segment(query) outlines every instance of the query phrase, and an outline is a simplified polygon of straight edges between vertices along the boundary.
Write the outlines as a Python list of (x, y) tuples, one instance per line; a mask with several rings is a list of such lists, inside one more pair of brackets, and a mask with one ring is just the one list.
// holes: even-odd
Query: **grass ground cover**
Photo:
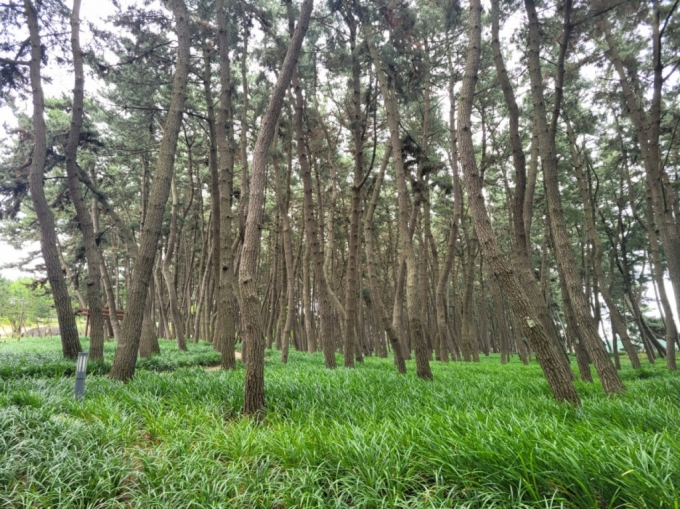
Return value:
[[(310, 356), (292, 351), (288, 366), (280, 364), (276, 352), (268, 352), (266, 382), (268, 413), (261, 424), (241, 417), (243, 368), (230, 372), (208, 372), (196, 365), (218, 359), (208, 345), (191, 345), (188, 353), (175, 352), (173, 343), (163, 342), (163, 356), (144, 362), (131, 383), (124, 385), (97, 374), (88, 376), (85, 401), (78, 403), (72, 398), (73, 380), (59, 356), (59, 344), (36, 340), (0, 345), (0, 507), (137, 507), (141, 508), (236, 507), (288, 508), (329, 507), (678, 507), (680, 480), (680, 376), (656, 368), (621, 372), (629, 391), (620, 396), (606, 399), (599, 384), (577, 384), (584, 408), (576, 410), (554, 402), (538, 365), (523, 366), (517, 361), (503, 367), (494, 355), (478, 364), (433, 364), (434, 382), (417, 380), (413, 364), (407, 377), (397, 375), (389, 359), (368, 358), (357, 369), (325, 370), (321, 353)], [(103, 373), (113, 349), (107, 344), (107, 359), (95, 373)], [(27, 370), (25, 362), (52, 368)]]

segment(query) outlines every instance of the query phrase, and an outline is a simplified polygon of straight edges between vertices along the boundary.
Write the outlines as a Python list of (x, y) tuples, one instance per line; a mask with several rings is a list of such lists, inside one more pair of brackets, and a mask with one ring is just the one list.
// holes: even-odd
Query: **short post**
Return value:
[(86, 369), (87, 367), (88, 352), (79, 352), (77, 361), (76, 370), (75, 388), (74, 391), (76, 399), (82, 400), (85, 390)]

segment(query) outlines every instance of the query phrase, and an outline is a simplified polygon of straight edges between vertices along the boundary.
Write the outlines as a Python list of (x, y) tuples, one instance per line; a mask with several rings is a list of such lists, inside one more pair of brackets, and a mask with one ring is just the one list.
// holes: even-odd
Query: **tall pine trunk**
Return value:
[(481, 48), (481, 9), (480, 0), (471, 0), (470, 7), (469, 49), (460, 101), (458, 128), (460, 158), (463, 170), (474, 225), (485, 259), (496, 277), (518, 320), (524, 333), (536, 354), (554, 396), (559, 401), (566, 401), (574, 405), (580, 405), (580, 400), (573, 384), (571, 372), (560, 358), (562, 354), (547, 334), (540, 321), (538, 311), (533, 307), (504, 255), (499, 248), (485, 205), (472, 139), (471, 120), (474, 93), (477, 81)]
[(80, 231), (83, 237), (87, 267), (87, 298), (89, 309), (90, 331), (90, 339), (89, 358), (94, 361), (103, 359), (104, 334), (104, 322), (102, 313), (101, 288), (99, 261), (101, 254), (96, 243), (92, 218), (82, 193), (78, 176), (77, 155), (83, 119), (84, 85), (83, 57), (80, 47), (80, 40), (79, 36), (80, 24), (79, 16), (81, 0), (74, 0), (73, 9), (71, 15), (71, 42), (75, 80), (73, 99), (71, 124), (65, 152), (66, 169), (70, 195), (75, 209)]
[(219, 273), (218, 296), (218, 319), (221, 329), (220, 333), (222, 338), (221, 363), (222, 369), (236, 369), (234, 347), (235, 341), (236, 319), (234, 312), (234, 289), (236, 285), (234, 266), (232, 223), (233, 223), (232, 198), (234, 170), (234, 156), (233, 115), (231, 99), (232, 93), (230, 51), (224, 0), (216, 0), (216, 15), (218, 27), (218, 38), (220, 73), (220, 99), (216, 125), (217, 143), (219, 154), (219, 171), (218, 180), (220, 205), (216, 219), (220, 222), (219, 255)]
[(44, 116), (44, 98), (41, 75), (42, 47), (37, 9), (31, 0), (24, 0), (24, 6), (29, 32), (29, 40), (31, 47), (31, 55), (29, 70), (32, 92), (34, 135), (34, 142), (29, 177), (29, 190), (40, 228), (41, 250), (52, 292), (60, 331), (63, 357), (75, 359), (81, 350), (77, 327), (66, 282), (62, 272), (58, 252), (54, 216), (45, 197), (43, 180), (46, 155), (46, 128)]
[(301, 8), (300, 15), (278, 78), (271, 95), (254, 150), (247, 218), (245, 222), (244, 236), (239, 273), (239, 284), (241, 291), (241, 307), (242, 325), (244, 340), (248, 346), (244, 392), (244, 414), (249, 415), (256, 415), (263, 411), (265, 405), (264, 382), (264, 339), (261, 312), (256, 283), (257, 258), (261, 240), (260, 226), (263, 218), (268, 151), (277, 128), (284, 97), (294, 71), (313, 8), (313, 0), (304, 0)]
[(390, 89), (376, 48), (372, 40), (373, 36), (368, 24), (364, 24), (365, 35), (378, 80), (386, 111), (390, 134), (398, 193), (399, 214), (398, 219), (400, 247), (406, 263), (406, 293), (408, 324), (413, 340), (415, 352), (417, 376), (424, 379), (432, 379), (433, 377), (429, 362), (430, 354), (427, 349), (423, 319), (425, 309), (423, 303), (424, 296), (419, 296), (418, 279), (418, 267), (412, 239), (412, 234), (409, 230), (409, 215), (408, 194), (405, 170), (402, 155), (402, 144), (399, 132), (400, 122), (397, 101), (394, 90)]
[(146, 300), (161, 231), (164, 213), (170, 191), (175, 155), (187, 92), (190, 49), (189, 13), (183, 0), (172, 0), (172, 8), (176, 23), (176, 30), (178, 37), (178, 51), (169, 110), (167, 115), (153, 182), (150, 192), (148, 210), (140, 236), (139, 250), (135, 264), (121, 331), (121, 338), (118, 344), (110, 374), (111, 378), (123, 381), (131, 379), (134, 374), (142, 327)]
[[(336, 349), (332, 332), (332, 314), (331, 303), (332, 295), (323, 270), (324, 260), (324, 255), (322, 247), (322, 237), (319, 233), (319, 224), (313, 214), (311, 168), (307, 154), (303, 129), (303, 103), (302, 92), (298, 77), (293, 73), (293, 80), (295, 108), (294, 121), (298, 159), (300, 166), (304, 195), (304, 212), (305, 234), (310, 246), (315, 281), (317, 285), (318, 303), (320, 318), (322, 346), (326, 368), (336, 368), (335, 353)], [(321, 221), (321, 214), (318, 219)]]
[(563, 273), (568, 293), (579, 330), (579, 336), (584, 342), (607, 394), (623, 391), (625, 387), (618, 375), (597, 332), (582, 286), (565, 221), (559, 187), (557, 155), (555, 136), (560, 108), (564, 75), (564, 64), (569, 37), (572, 26), (570, 20), (571, 0), (566, 1), (563, 35), (557, 66), (556, 89), (555, 99), (550, 125), (548, 125), (542, 72), (540, 62), (540, 28), (534, 0), (524, 0), (529, 21), (528, 42), (528, 59), (532, 98), (534, 109), (534, 120), (538, 134), (539, 148), (543, 169), (549, 222), (558, 270)]

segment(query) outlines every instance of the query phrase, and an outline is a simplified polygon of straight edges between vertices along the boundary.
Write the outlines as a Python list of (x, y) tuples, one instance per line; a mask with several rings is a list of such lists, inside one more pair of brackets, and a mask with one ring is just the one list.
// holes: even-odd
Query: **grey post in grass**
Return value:
[(87, 363), (88, 356), (88, 352), (79, 352), (77, 361), (76, 370), (76, 375), (75, 386), (74, 391), (76, 399), (81, 400), (83, 397), (85, 390), (85, 383)]

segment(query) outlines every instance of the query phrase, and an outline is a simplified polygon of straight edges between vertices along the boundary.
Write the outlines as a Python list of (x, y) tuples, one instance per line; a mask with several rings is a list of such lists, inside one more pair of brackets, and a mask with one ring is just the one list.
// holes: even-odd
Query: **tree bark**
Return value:
[(188, 21), (189, 16), (184, 0), (172, 0), (172, 8), (175, 19), (178, 38), (178, 53), (173, 81), (172, 93), (152, 186), (150, 191), (148, 212), (141, 231), (139, 247), (121, 331), (121, 339), (117, 347), (110, 375), (114, 379), (124, 381), (130, 380), (134, 374), (146, 300), (161, 231), (162, 221), (170, 190), (170, 183), (173, 171), (175, 154), (187, 91), (190, 50), (190, 33)]
[(46, 127), (44, 117), (44, 98), (41, 75), (42, 45), (37, 10), (31, 0), (24, 0), (24, 11), (27, 21), (31, 51), (29, 70), (32, 92), (34, 135), (34, 142), (29, 177), (29, 188), (34, 208), (39, 222), (41, 237), (41, 250), (52, 292), (60, 330), (63, 357), (75, 359), (81, 350), (77, 327), (66, 282), (62, 273), (56, 244), (57, 240), (54, 217), (45, 196), (43, 183), (46, 154)]
[(264, 196), (266, 177), (267, 154), (276, 130), (286, 90), (291, 80), (313, 9), (313, 0), (304, 0), (298, 21), (276, 83), (271, 95), (254, 150), (250, 192), (239, 273), (239, 284), (241, 291), (241, 312), (244, 341), (248, 344), (248, 354), (246, 358), (246, 367), (244, 397), (244, 414), (249, 415), (259, 415), (264, 409), (265, 404), (264, 383), (264, 340), (260, 307), (256, 285), (257, 256), (261, 240), (260, 229), (264, 212)]
[(424, 326), (422, 319), (424, 309), (422, 305), (422, 295), (419, 299), (418, 282), (418, 267), (414, 248), (409, 227), (409, 217), (408, 194), (405, 170), (402, 157), (402, 144), (399, 132), (399, 114), (397, 102), (394, 91), (390, 89), (377, 52), (369, 25), (364, 23), (363, 26), (369, 50), (376, 72), (387, 115), (391, 141), (398, 193), (399, 215), (398, 221), (401, 250), (406, 262), (406, 290), (407, 310), (409, 326), (415, 349), (417, 377), (424, 379), (432, 379), (433, 377), (429, 362), (429, 355), (425, 341)]
[[(152, 277), (149, 286), (149, 294), (145, 303), (142, 327), (139, 346), (139, 355), (143, 358), (147, 358), (155, 354), (160, 354), (160, 349), (155, 322), (154, 310), (155, 288), (155, 283)], [(135, 358), (137, 354), (135, 351)]]
[(540, 29), (534, 0), (524, 0), (529, 21), (528, 52), (529, 71), (534, 112), (534, 120), (538, 133), (540, 154), (543, 167), (548, 216), (558, 270), (564, 274), (567, 289), (579, 330), (579, 335), (583, 340), (607, 394), (623, 391), (625, 387), (607, 353), (603, 343), (599, 337), (584, 294), (566, 226), (560, 197), (555, 136), (560, 108), (564, 75), (564, 64), (571, 27), (570, 17), (571, 9), (571, 0), (566, 1), (564, 27), (557, 69), (555, 99), (550, 126), (547, 122), (546, 106), (543, 89), (543, 80), (540, 62)]
[(547, 334), (534, 307), (533, 307), (504, 255), (499, 248), (486, 209), (472, 141), (471, 119), (474, 91), (476, 87), (481, 49), (481, 10), (480, 0), (471, 0), (470, 7), (469, 49), (460, 102), (458, 126), (460, 155), (472, 215), (477, 235), (485, 258), (493, 271), (521, 326), (523, 331), (535, 352), (555, 399), (568, 402), (576, 406), (580, 405), (580, 401), (572, 381), (571, 373), (560, 358), (562, 354)]

